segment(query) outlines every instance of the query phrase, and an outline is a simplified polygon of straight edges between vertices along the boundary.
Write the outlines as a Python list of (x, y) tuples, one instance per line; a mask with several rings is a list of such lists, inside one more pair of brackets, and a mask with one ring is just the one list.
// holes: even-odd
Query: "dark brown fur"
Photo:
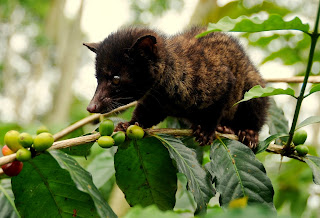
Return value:
[[(137, 122), (146, 129), (158, 123), (168, 116), (174, 116), (188, 119), (193, 125), (194, 132), (197, 139), (201, 144), (208, 144), (212, 142), (215, 130), (239, 133), (240, 140), (251, 147), (256, 146), (258, 133), (265, 121), (267, 108), (267, 98), (261, 98), (252, 100), (233, 106), (238, 101), (242, 99), (245, 92), (256, 85), (265, 85), (264, 81), (239, 44), (234, 38), (222, 33), (212, 33), (198, 39), (194, 37), (205, 30), (201, 28), (193, 28), (185, 32), (169, 37), (147, 28), (125, 28), (109, 36), (101, 43), (83, 44), (96, 53), (96, 74), (98, 85), (96, 92), (87, 110), (91, 112), (106, 112), (120, 105), (128, 103), (134, 100), (139, 100), (130, 122), (123, 126)], [(113, 84), (114, 76), (120, 76), (120, 84)]]

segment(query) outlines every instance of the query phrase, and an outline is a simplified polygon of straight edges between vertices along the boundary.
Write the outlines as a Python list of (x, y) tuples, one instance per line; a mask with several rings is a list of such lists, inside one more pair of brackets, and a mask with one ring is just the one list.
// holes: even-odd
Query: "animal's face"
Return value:
[(101, 64), (99, 61), (99, 56), (97, 56), (96, 70), (97, 86), (95, 93), (87, 109), (89, 112), (96, 113), (103, 113), (108, 112), (118, 107), (139, 99), (144, 95), (149, 86), (146, 84), (144, 79), (139, 77), (140, 72), (133, 70), (134, 66), (127, 65), (126, 64), (128, 63), (122, 62), (122, 66), (118, 62), (115, 67), (115, 65), (111, 63), (105, 63), (109, 60), (104, 60)]
[[(110, 42), (106, 41), (99, 44), (93, 43), (83, 44), (96, 53), (96, 76), (98, 84), (94, 95), (87, 109), (90, 113), (106, 113), (118, 107), (139, 99), (144, 96), (147, 91), (152, 87), (152, 80), (150, 74), (148, 73), (149, 65), (148, 56), (145, 52), (144, 47), (135, 48), (136, 43), (132, 46), (128, 48), (119, 46), (110, 46)], [(151, 39), (146, 43), (153, 43)]]

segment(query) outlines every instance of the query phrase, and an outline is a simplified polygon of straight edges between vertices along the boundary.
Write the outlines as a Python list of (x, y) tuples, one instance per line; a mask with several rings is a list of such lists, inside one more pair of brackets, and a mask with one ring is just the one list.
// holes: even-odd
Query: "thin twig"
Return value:
[(105, 116), (110, 116), (110, 115), (127, 109), (131, 107), (136, 105), (137, 102), (135, 101), (128, 104), (117, 108), (107, 113), (103, 114), (94, 114), (82, 119), (75, 123), (71, 125), (57, 133), (53, 135), (55, 141), (59, 140), (60, 139), (66, 135), (83, 126), (100, 118), (100, 116), (107, 117)]
[[(268, 152), (276, 154), (280, 154), (283, 155), (283, 153), (284, 147), (280, 145), (274, 144), (270, 144), (266, 150)], [(289, 154), (291, 155), (284, 155), (290, 158), (292, 158), (300, 161), (305, 162), (300, 156), (293, 154)]]
[[(174, 136), (193, 136), (193, 131), (190, 129), (183, 129), (165, 128), (161, 128), (157, 129), (155, 128), (151, 128), (149, 129), (145, 129), (145, 132), (150, 135), (157, 134), (168, 134)], [(227, 138), (235, 140), (238, 140), (238, 138), (236, 135), (230, 134), (224, 134), (217, 132), (215, 134), (221, 137)]]
[[(304, 79), (304, 76), (293, 76), (295, 77), (279, 78), (264, 78), (266, 82), (273, 83), (281, 82), (290, 83), (302, 83)], [(320, 83), (320, 76), (310, 76), (308, 80), (308, 83)]]

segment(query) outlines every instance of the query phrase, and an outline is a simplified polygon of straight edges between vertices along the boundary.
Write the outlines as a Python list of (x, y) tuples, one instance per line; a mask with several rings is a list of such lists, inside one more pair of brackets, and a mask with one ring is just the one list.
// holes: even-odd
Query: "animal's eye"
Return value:
[(114, 76), (112, 80), (112, 82), (114, 85), (118, 85), (120, 82), (120, 76)]

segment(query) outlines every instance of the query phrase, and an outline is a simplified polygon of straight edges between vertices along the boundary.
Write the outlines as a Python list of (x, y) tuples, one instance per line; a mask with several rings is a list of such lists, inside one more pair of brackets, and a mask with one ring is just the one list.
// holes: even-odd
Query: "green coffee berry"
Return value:
[(100, 123), (99, 130), (101, 136), (109, 136), (113, 133), (114, 129), (114, 125), (113, 121), (112, 121), (108, 119), (106, 120), (105, 120)]
[(305, 145), (299, 145), (295, 147), (295, 148), (297, 152), (300, 156), (306, 156), (304, 155), (308, 154), (309, 150), (307, 146)]
[(120, 131), (116, 132), (112, 137), (114, 139), (116, 147), (117, 146), (121, 144), (125, 141), (125, 137), (126, 137), (124, 132)]
[(292, 140), (293, 142), (296, 146), (302, 144), (304, 144), (305, 140), (306, 142), (307, 136), (307, 132), (304, 130), (298, 130), (300, 131), (296, 131), (293, 136), (293, 140)]
[(128, 138), (138, 140), (138, 139), (142, 139), (144, 135), (144, 130), (140, 127), (136, 125), (132, 125), (128, 127), (126, 133), (128, 137)]
[(15, 152), (21, 148), (22, 148), (22, 146), (19, 142), (18, 140), (19, 136), (20, 133), (18, 131), (14, 130), (11, 130), (7, 132), (4, 137), (4, 141), (5, 143), (10, 149), (11, 150)]
[(31, 151), (25, 148), (22, 148), (18, 150), (16, 154), (16, 159), (22, 162), (23, 162), (27, 161), (31, 159)]
[(27, 147), (31, 147), (31, 146), (33, 143), (33, 138), (30, 134), (23, 132), (25, 133), (21, 133), (18, 138), (19, 143), (24, 147), (26, 148)]
[(44, 126), (41, 126), (37, 129), (36, 134), (39, 135), (41, 133), (45, 132), (49, 132), (49, 131), (47, 127), (43, 125)]
[(33, 146), (36, 151), (44, 151), (52, 146), (53, 142), (54, 142), (54, 138), (53, 138), (52, 134), (45, 132), (43, 132), (36, 136), (34, 140)]
[(98, 142), (97, 140), (99, 146), (103, 148), (108, 148), (112, 147), (115, 143), (115, 140), (110, 136), (101, 136), (98, 140)]

